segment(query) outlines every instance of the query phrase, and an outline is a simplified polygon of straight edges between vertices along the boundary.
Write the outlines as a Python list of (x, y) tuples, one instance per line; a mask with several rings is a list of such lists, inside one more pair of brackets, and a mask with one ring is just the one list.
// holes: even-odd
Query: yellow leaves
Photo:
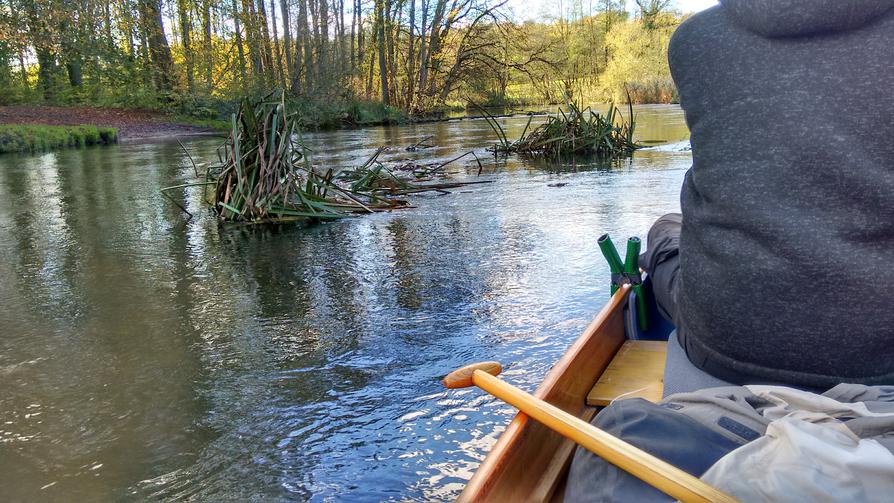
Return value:
[(662, 27), (651, 30), (647, 29), (639, 19), (616, 24), (607, 35), (606, 43), (613, 55), (606, 68), (602, 78), (606, 92), (618, 99), (623, 98), (625, 84), (632, 89), (631, 93), (634, 101), (668, 101), (673, 99), (674, 92), (667, 60), (667, 50), (670, 36), (680, 21), (680, 18), (665, 14), (659, 14)]

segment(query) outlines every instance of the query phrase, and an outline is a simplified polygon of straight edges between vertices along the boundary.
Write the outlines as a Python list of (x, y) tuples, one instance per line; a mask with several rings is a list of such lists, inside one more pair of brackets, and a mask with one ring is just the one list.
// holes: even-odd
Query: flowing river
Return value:
[[(477, 390), (444, 391), (438, 379), (457, 367), (480, 360), (499, 360), (507, 368), (503, 377), (531, 391), (608, 298), (608, 269), (595, 243), (607, 231), (620, 243), (629, 235), (644, 236), (654, 218), (679, 208), (679, 189), (691, 159), (682, 112), (675, 106), (638, 106), (637, 138), (648, 144), (676, 144), (637, 152), (633, 160), (612, 168), (584, 162), (565, 164), (494, 158), (483, 150), (496, 138), (484, 120), (473, 120), (309, 134), (305, 137), (319, 166), (359, 166), (380, 146), (394, 147), (383, 158), (445, 161), (474, 148), (484, 168), (469, 156), (449, 165), (456, 181), (493, 181), (452, 190), (452, 194), (410, 197), (413, 208), (306, 227), (220, 227), (201, 203), (201, 188), (187, 188), (173, 194), (196, 217), (189, 219), (158, 190), (194, 180), (193, 168), (176, 142), (134, 144), (0, 158), (0, 487), (5, 501), (211, 500), (316, 501), (447, 500), (455, 498), (515, 411)], [(200, 167), (215, 160), (219, 137), (185, 142)], [(528, 118), (500, 119), (511, 139), (520, 133)], [(433, 147), (410, 154), (403, 148), (431, 135)]]

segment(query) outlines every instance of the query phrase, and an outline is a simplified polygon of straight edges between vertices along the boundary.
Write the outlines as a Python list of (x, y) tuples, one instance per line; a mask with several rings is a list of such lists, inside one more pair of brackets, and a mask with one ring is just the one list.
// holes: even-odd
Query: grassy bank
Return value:
[(94, 145), (105, 145), (117, 143), (118, 137), (118, 132), (116, 128), (86, 125), (74, 126), (20, 125), (10, 125), (0, 125), (0, 153), (25, 152), (40, 152), (54, 149), (67, 148), (77, 148)]

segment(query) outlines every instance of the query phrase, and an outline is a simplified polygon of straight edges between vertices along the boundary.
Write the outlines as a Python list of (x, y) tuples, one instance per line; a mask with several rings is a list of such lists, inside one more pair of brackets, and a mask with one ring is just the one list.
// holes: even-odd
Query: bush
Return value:
[(614, 56), (609, 63), (602, 78), (605, 94), (616, 102), (625, 101), (628, 89), (633, 103), (669, 103), (677, 101), (676, 90), (672, 81), (667, 61), (667, 52), (668, 42), (678, 21), (674, 17), (655, 29), (648, 29), (639, 21), (618, 24), (613, 27), (607, 38), (607, 46)]
[(671, 77), (663, 78), (651, 78), (641, 82), (630, 82), (626, 83), (626, 88), (629, 93), (630, 101), (635, 104), (672, 103), (679, 103), (679, 98), (677, 89)]
[(405, 113), (398, 108), (384, 105), (380, 102), (368, 101), (342, 97), (331, 99), (325, 99), (314, 97), (300, 96), (302, 97), (287, 97), (289, 107), (297, 111), (301, 126), (308, 129), (328, 129), (349, 126), (360, 126), (404, 123), (407, 119)]
[(352, 101), (346, 107), (350, 123), (359, 125), (376, 124), (392, 124), (406, 122), (406, 117), (402, 111), (396, 107), (383, 105), (381, 102), (357, 101)]
[(109, 127), (100, 127), (87, 125), (71, 126), (16, 125), (0, 125), (0, 153), (23, 152), (39, 152), (53, 149), (73, 147), (79, 148), (84, 146), (99, 145), (105, 145), (117, 143), (117, 129)]

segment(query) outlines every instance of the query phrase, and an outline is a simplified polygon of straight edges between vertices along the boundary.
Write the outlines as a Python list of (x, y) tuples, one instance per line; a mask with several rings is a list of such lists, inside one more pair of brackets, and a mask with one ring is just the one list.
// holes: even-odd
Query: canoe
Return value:
[[(561, 501), (568, 470), (576, 445), (522, 413), (518, 413), (499, 438), (466, 486), (458, 500), (464, 502), (479, 502), (526, 501), (534, 502)], [(661, 320), (653, 303), (649, 308), (654, 327), (645, 332), (639, 330), (628, 306), (634, 305), (630, 288), (627, 284), (618, 290), (579, 337), (551, 369), (533, 395), (588, 422), (598, 413), (598, 408), (587, 405), (586, 397), (627, 339), (667, 340), (667, 334), (674, 328)]]

